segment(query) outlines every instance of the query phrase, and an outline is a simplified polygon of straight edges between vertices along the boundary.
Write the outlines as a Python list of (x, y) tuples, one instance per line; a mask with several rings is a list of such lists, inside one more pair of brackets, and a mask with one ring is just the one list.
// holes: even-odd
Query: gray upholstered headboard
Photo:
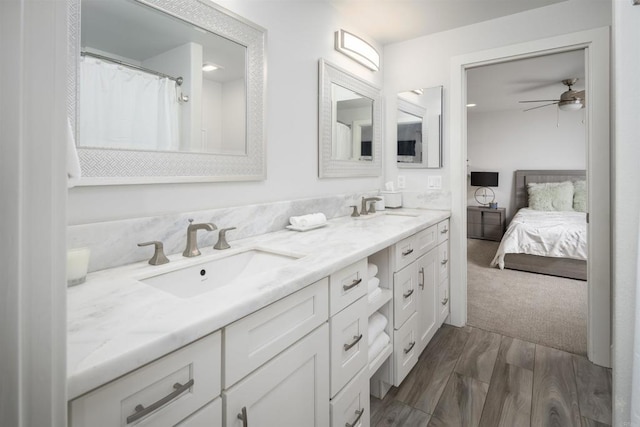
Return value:
[(519, 170), (515, 172), (515, 206), (516, 210), (528, 206), (528, 200), (527, 183), (561, 182), (569, 180), (573, 182), (586, 179), (586, 170)]

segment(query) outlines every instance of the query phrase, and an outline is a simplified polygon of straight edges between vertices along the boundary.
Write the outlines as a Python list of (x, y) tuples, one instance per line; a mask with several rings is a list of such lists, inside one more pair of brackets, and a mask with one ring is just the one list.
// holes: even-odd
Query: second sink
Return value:
[(263, 272), (284, 266), (296, 260), (301, 257), (258, 249), (250, 249), (222, 258), (218, 258), (182, 268), (166, 273), (141, 279), (141, 282), (181, 298), (190, 298), (240, 281)]

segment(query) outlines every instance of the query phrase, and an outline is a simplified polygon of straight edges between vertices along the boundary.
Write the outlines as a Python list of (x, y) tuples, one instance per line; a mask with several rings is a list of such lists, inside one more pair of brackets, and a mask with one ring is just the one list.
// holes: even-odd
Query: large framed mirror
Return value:
[(82, 169), (81, 185), (98, 185), (211, 181), (262, 180), (265, 176), (265, 54), (266, 30), (212, 3), (195, 0), (80, 0), (72, 0), (80, 9), (79, 25), (70, 25), (72, 60), (73, 110), (70, 115), (75, 128), (76, 145)]
[(399, 168), (439, 168), (443, 167), (442, 150), (442, 86), (423, 88), (399, 93), (397, 100), (397, 164)]
[(322, 59), (319, 62), (319, 174), (320, 178), (347, 177), (381, 176), (381, 139), (382, 105), (380, 89), (340, 68)]

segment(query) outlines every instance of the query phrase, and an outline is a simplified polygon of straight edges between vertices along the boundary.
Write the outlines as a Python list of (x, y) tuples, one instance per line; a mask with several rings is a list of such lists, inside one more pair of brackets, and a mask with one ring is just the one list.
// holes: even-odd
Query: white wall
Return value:
[[(640, 206), (640, 198), (638, 187), (640, 180), (640, 127), (637, 114), (640, 109), (640, 82), (637, 75), (640, 68), (640, 6), (633, 6), (629, 0), (615, 0), (613, 4), (614, 10), (614, 61), (613, 65), (615, 134), (614, 132), (613, 175), (614, 185), (613, 204), (613, 249), (612, 260), (614, 272), (613, 307), (613, 361), (614, 413), (613, 426), (640, 426), (640, 396), (633, 395), (636, 407), (632, 425), (630, 414), (634, 335), (636, 331), (634, 324), (634, 317), (639, 316), (636, 300), (636, 293), (640, 285), (637, 270), (639, 262), (638, 245)], [(636, 342), (636, 350), (640, 343)], [(640, 365), (633, 368), (639, 370)]]
[[(520, 110), (515, 110), (473, 113), (468, 113), (467, 130), (467, 154), (469, 171), (499, 171), (499, 187), (493, 188), (499, 206), (507, 208), (507, 223), (515, 213), (514, 208), (515, 199), (514, 174), (515, 170), (532, 169), (586, 169), (586, 129), (583, 123), (584, 112), (559, 112), (555, 106), (534, 110), (524, 113)], [(468, 205), (478, 205), (473, 196), (477, 187), (468, 186)]]
[(420, 87), (444, 86), (444, 168), (436, 170), (416, 170), (398, 169), (394, 157), (395, 148), (390, 144), (385, 145), (385, 174), (388, 179), (396, 179), (399, 174), (405, 176), (407, 189), (426, 190), (426, 175), (442, 175), (443, 191), (449, 190), (450, 164), (448, 139), (450, 132), (449, 114), (448, 110), (451, 67), (451, 59), (455, 56), (574, 32), (611, 25), (611, 3), (607, 0), (570, 0), (549, 6), (407, 41), (385, 46), (384, 90), (387, 110), (385, 135), (387, 141), (395, 141), (395, 97), (397, 93)]
[(344, 22), (327, 2), (302, 2), (290, 0), (262, 2), (240, 2), (228, 0), (217, 3), (267, 29), (267, 95), (266, 100), (267, 180), (260, 182), (93, 187), (72, 188), (69, 193), (68, 212), (69, 224), (79, 224), (99, 221), (247, 204), (372, 190), (380, 187), (382, 179), (376, 178), (328, 179), (319, 180), (317, 176), (318, 150), (318, 60), (322, 57), (339, 66), (378, 86), (382, 85), (382, 72), (374, 73), (334, 50), (334, 32), (342, 27), (368, 38), (357, 29), (357, 23)]

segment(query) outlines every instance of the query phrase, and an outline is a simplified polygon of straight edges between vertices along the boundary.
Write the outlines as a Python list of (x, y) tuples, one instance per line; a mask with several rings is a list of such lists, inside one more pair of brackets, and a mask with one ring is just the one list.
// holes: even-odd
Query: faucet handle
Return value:
[(358, 217), (361, 215), (358, 212), (357, 206), (356, 205), (352, 205), (349, 207), (353, 208), (353, 213), (352, 211), (351, 217)]
[(169, 263), (169, 259), (165, 255), (163, 251), (163, 243), (160, 241), (150, 241), (148, 242), (138, 243), (139, 248), (140, 247), (154, 245), (155, 250), (153, 255), (148, 262), (149, 264), (154, 265), (160, 265), (164, 264)]
[(230, 246), (227, 241), (226, 238), (226, 232), (230, 230), (234, 230), (237, 228), (235, 227), (231, 227), (227, 228), (223, 228), (219, 230), (218, 240), (216, 244), (214, 245), (214, 249), (216, 249), (221, 250), (230, 248)]

